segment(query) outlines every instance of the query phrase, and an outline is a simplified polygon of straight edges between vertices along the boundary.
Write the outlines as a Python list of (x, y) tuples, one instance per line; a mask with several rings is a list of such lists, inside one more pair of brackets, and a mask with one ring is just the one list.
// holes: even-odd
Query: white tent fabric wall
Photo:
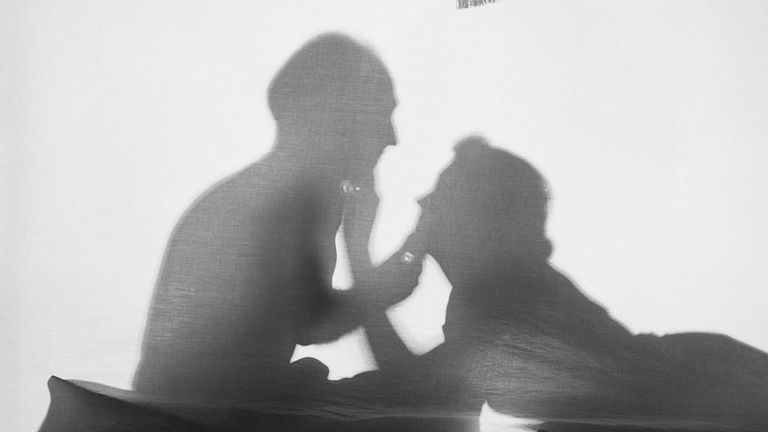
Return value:
[[(458, 11), (454, 1), (333, 0), (270, 2), (35, 1), (7, 3), (1, 50), (9, 53), (4, 82), (2, 172), (4, 254), (0, 346), (3, 355), (0, 429), (36, 430), (49, 403), (44, 381), (52, 374), (128, 387), (136, 364), (150, 296), (168, 235), (183, 210), (205, 187), (268, 152), (275, 130), (265, 99), (267, 84), (285, 59), (305, 41), (324, 30), (342, 31), (369, 43), (381, 56), (393, 75), (398, 102), (395, 120), (399, 144), (386, 152), (377, 169), (381, 203), (371, 251), (376, 260), (386, 258), (408, 234), (418, 216), (417, 199), (429, 191), (458, 139), (475, 131), (535, 164), (548, 181), (553, 195), (548, 233), (554, 244), (553, 262), (634, 332), (665, 333), (696, 330), (723, 333), (768, 351), (768, 274), (761, 269), (768, 252), (768, 197), (761, 188), (768, 183), (768, 4), (759, 1), (671, 2), (569, 2), (503, 1)], [(416, 295), (389, 314), (410, 348), (421, 353), (439, 344), (449, 288), (437, 265), (429, 262)], [(374, 367), (361, 334), (332, 345), (299, 349), (297, 355), (314, 355), (327, 362), (335, 379)]]

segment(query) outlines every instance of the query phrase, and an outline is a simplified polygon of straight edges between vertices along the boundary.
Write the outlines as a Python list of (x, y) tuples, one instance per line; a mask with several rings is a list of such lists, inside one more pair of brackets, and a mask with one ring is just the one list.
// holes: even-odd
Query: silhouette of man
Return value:
[[(268, 156), (215, 185), (193, 204), (178, 223), (168, 243), (146, 325), (141, 360), (133, 381), (136, 392), (177, 399), (218, 401), (248, 399), (276, 391), (290, 379), (304, 380), (288, 365), (296, 345), (330, 341), (364, 323), (367, 316), (375, 315), (408, 295), (417, 282), (420, 265), (402, 265), (395, 257), (376, 269), (371, 268), (367, 248), (378, 201), (373, 186), (373, 170), (385, 147), (396, 144), (391, 117), (396, 104), (392, 83), (385, 66), (370, 49), (340, 34), (324, 34), (308, 42), (288, 60), (270, 84), (268, 100), (277, 125), (274, 149)], [(336, 258), (335, 239), (342, 222), (356, 286), (346, 291), (332, 290), (331, 283)], [(314, 377), (325, 378), (322, 369)]]

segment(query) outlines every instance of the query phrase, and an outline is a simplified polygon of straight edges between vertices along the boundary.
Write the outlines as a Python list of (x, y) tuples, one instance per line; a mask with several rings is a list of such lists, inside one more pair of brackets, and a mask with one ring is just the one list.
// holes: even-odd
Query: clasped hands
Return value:
[(378, 266), (373, 266), (370, 257), (368, 247), (377, 212), (379, 201), (374, 185), (372, 176), (355, 183), (347, 181), (341, 183), (341, 189), (344, 196), (343, 234), (349, 256), (352, 275), (354, 282), (355, 295), (366, 308), (380, 311), (384, 310), (408, 297), (417, 285), (422, 270), (423, 246), (418, 243), (416, 235), (411, 235), (399, 250)]

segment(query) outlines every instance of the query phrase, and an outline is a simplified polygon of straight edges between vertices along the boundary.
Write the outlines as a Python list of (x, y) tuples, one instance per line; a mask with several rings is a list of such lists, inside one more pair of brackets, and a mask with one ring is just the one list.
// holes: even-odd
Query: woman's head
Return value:
[(484, 138), (472, 135), (456, 145), (454, 161), (441, 173), (434, 191), (420, 202), (423, 208), (422, 221), (428, 231), (428, 252), (438, 260), (461, 261), (473, 265), (484, 262), (511, 261), (546, 261), (552, 250), (546, 235), (546, 225), (548, 198), (546, 182), (533, 166), (522, 159), (505, 151), (490, 146)]

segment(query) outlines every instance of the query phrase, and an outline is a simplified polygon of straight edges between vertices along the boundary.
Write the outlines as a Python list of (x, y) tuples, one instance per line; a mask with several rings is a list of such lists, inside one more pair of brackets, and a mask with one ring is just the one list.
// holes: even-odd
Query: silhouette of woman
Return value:
[(548, 263), (552, 247), (546, 235), (548, 193), (545, 180), (528, 162), (491, 146), (481, 137), (470, 137), (457, 144), (455, 159), (439, 178), (435, 190), (420, 202), (423, 209), (416, 236), (425, 240), (424, 251), (434, 257), (453, 287), (444, 324), (445, 344), (420, 358), (402, 360), (401, 367), (377, 377), (361, 377), (360, 391), (373, 387), (376, 380), (400, 396), (405, 405), (418, 403), (436, 416), (476, 417), (484, 400), (494, 409), (517, 417), (542, 419), (542, 430), (765, 430), (768, 425), (768, 355), (723, 335), (696, 333), (663, 336), (633, 335)]

